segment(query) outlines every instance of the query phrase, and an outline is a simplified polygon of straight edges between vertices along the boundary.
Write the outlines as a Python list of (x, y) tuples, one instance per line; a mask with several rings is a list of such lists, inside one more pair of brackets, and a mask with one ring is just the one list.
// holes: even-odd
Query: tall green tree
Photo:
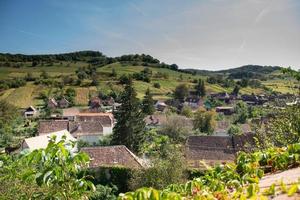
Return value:
[(240, 86), (236, 85), (235, 84), (234, 90), (233, 88), (232, 94), (237, 96), (239, 94)]
[(186, 84), (182, 84), (178, 85), (175, 89), (174, 94), (174, 98), (182, 101), (188, 96), (189, 92), (189, 90)]
[(215, 117), (216, 119), (216, 113), (213, 111), (205, 111), (205, 109), (199, 109), (194, 115), (193, 126), (194, 124), (194, 129), (200, 131), (201, 133), (205, 133), (209, 134), (209, 135), (213, 133), (216, 126), (216, 122)]
[(155, 111), (154, 104), (153, 95), (151, 93), (150, 89), (148, 88), (145, 93), (144, 100), (143, 98), (142, 105), (142, 110), (145, 115), (152, 115)]
[(245, 123), (247, 119), (249, 116), (248, 112), (248, 108), (247, 104), (242, 101), (240, 101), (236, 104), (235, 109), (236, 114), (235, 119), (235, 123)]
[(201, 79), (199, 79), (196, 86), (195, 87), (197, 95), (203, 97), (206, 95), (205, 84), (205, 82)]
[(144, 140), (144, 130), (145, 128), (144, 115), (141, 109), (141, 105), (138, 98), (137, 99), (137, 94), (133, 86), (132, 78), (130, 76), (128, 81), (123, 92), (121, 95), (120, 100), (121, 105), (119, 109), (114, 112), (115, 120), (116, 118), (117, 123), (113, 129), (112, 144), (122, 144), (126, 146), (131, 150), (138, 153), (142, 144)]

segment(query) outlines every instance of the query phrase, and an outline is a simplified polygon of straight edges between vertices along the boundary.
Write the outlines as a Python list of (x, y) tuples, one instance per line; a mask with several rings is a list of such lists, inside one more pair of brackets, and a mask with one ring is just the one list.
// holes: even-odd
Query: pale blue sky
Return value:
[(218, 69), (229, 68), (249, 64), (292, 66), (296, 69), (300, 69), (300, 0), (294, 0), (94, 0), (86, 1), (80, 0), (0, 0), (0, 52), (35, 54), (66, 52), (84, 50), (98, 50), (109, 56), (119, 56), (123, 54), (138, 53), (149, 54), (167, 63), (177, 63), (181, 68), (190, 67), (201, 69)]

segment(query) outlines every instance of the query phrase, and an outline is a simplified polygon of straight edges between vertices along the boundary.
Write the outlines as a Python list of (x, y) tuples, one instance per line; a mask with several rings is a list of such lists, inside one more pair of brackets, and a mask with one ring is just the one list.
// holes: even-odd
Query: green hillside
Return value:
[[(147, 88), (150, 88), (154, 95), (154, 99), (158, 99), (163, 100), (172, 98), (172, 93), (177, 85), (185, 82), (191, 89), (195, 86), (195, 81), (201, 78), (206, 80), (209, 76), (200, 73), (186, 72), (188, 71), (178, 69), (178, 66), (174, 64), (170, 65), (161, 62), (153, 57), (146, 55), (129, 55), (113, 58), (106, 57), (101, 52), (85, 51), (65, 54), (47, 55), (34, 55), (30, 56), (24, 55), (0, 54), (0, 100), (6, 100), (18, 107), (23, 108), (32, 105), (39, 105), (42, 101), (38, 98), (41, 92), (46, 93), (51, 96), (60, 89), (62, 80), (67, 78), (75, 80), (77, 79), (76, 71), (80, 68), (92, 66), (96, 68), (95, 78), (98, 82), (97, 86), (91, 86), (91, 77), (86, 78), (78, 85), (74, 84), (64, 84), (64, 89), (71, 87), (75, 89), (77, 94), (75, 100), (76, 105), (87, 105), (90, 96), (96, 95), (100, 92), (104, 94), (119, 93), (124, 87), (119, 83), (119, 79), (122, 75), (135, 74), (139, 73), (146, 68), (150, 69), (152, 75), (151, 76), (150, 82), (135, 79), (134, 84), (139, 98), (142, 98)], [(267, 67), (258, 69), (264, 69), (264, 75), (268, 75), (268, 78), (261, 81), (262, 85), (266, 88), (258, 87), (242, 87), (240, 93), (264, 93), (266, 89), (286, 93), (288, 92), (293, 93), (295, 84), (292, 80), (283, 80), (277, 68)], [(226, 92), (232, 92), (234, 85), (227, 86), (218, 82), (214, 83), (206, 82), (206, 87), (207, 93)], [(32, 77), (31, 78), (40, 80), (40, 82), (27, 81), (22, 87), (5, 87), (7, 81), (21, 80), (26, 78), (29, 73)], [(47, 72), (48, 78), (44, 80), (40, 78), (43, 71)], [(233, 69), (229, 72), (237, 72), (244, 71), (248, 68), (243, 66), (240, 70)], [(229, 76), (223, 75), (216, 78), (221, 79), (225, 83)], [(118, 74), (114, 77), (111, 76), (113, 70)], [(159, 83), (160, 87), (154, 87), (154, 83)], [(257, 69), (250, 66), (249, 71)], [(41, 81), (47, 81), (46, 84)]]

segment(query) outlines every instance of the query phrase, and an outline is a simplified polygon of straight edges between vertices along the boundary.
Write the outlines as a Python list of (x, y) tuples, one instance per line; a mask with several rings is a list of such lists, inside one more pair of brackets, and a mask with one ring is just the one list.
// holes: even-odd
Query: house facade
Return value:
[(25, 109), (24, 113), (24, 117), (27, 118), (36, 117), (38, 115), (38, 111), (32, 106), (28, 107), (27, 109)]
[(79, 113), (79, 114), (75, 116), (75, 121), (80, 122), (92, 121), (96, 121), (100, 122), (103, 127), (103, 136), (112, 134), (114, 125), (114, 119), (112, 113)]
[(103, 128), (102, 124), (97, 121), (89, 121), (75, 122), (75, 121), (69, 123), (69, 128), (70, 132), (73, 136), (79, 140), (86, 142), (90, 144), (97, 144), (103, 135)]

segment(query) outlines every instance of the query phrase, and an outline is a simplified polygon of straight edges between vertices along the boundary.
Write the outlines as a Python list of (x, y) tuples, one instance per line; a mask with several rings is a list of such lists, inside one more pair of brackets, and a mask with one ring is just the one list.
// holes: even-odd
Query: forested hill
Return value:
[(281, 69), (281, 67), (277, 66), (271, 66), (251, 65), (245, 65), (243, 66), (229, 69), (225, 70), (213, 71), (204, 70), (190, 69), (186, 69), (186, 71), (187, 71), (203, 75), (225, 75), (232, 79), (249, 78), (260, 78), (264, 76), (272, 73)]
[(94, 65), (99, 67), (116, 62), (120, 62), (135, 65), (140, 65), (153, 67), (170, 68), (168, 69), (178, 70), (178, 65), (174, 64), (169, 65), (159, 61), (159, 60), (149, 55), (141, 54), (135, 54), (123, 55), (119, 57), (108, 57), (98, 51), (80, 51), (76, 52), (58, 54), (54, 54), (34, 55), (14, 54), (4, 53), (0, 53), (0, 62), (25, 62), (48, 63), (52, 63), (65, 61), (72, 62), (76, 62), (80, 61), (90, 63), (88, 64)]
[(33, 66), (38, 64), (45, 63), (52, 63), (65, 61), (72, 62), (77, 62), (79, 61), (88, 63), (92, 65), (100, 67), (109, 64), (117, 62), (127, 63), (127, 64), (147, 66), (153, 67), (166, 68), (187, 73), (190, 73), (202, 75), (219, 75), (217, 74), (225, 75), (232, 79), (249, 78), (261, 78), (268, 74), (269, 74), (280, 69), (280, 67), (276, 66), (247, 65), (235, 68), (224, 70), (215, 71), (192, 69), (181, 69), (175, 64), (166, 64), (153, 57), (149, 55), (141, 54), (135, 54), (123, 55), (119, 57), (109, 57), (98, 51), (79, 51), (77, 52), (54, 54), (34, 55), (14, 54), (4, 53), (0, 53), (0, 62), (7, 63), (8, 67), (10, 62), (33, 62)]

